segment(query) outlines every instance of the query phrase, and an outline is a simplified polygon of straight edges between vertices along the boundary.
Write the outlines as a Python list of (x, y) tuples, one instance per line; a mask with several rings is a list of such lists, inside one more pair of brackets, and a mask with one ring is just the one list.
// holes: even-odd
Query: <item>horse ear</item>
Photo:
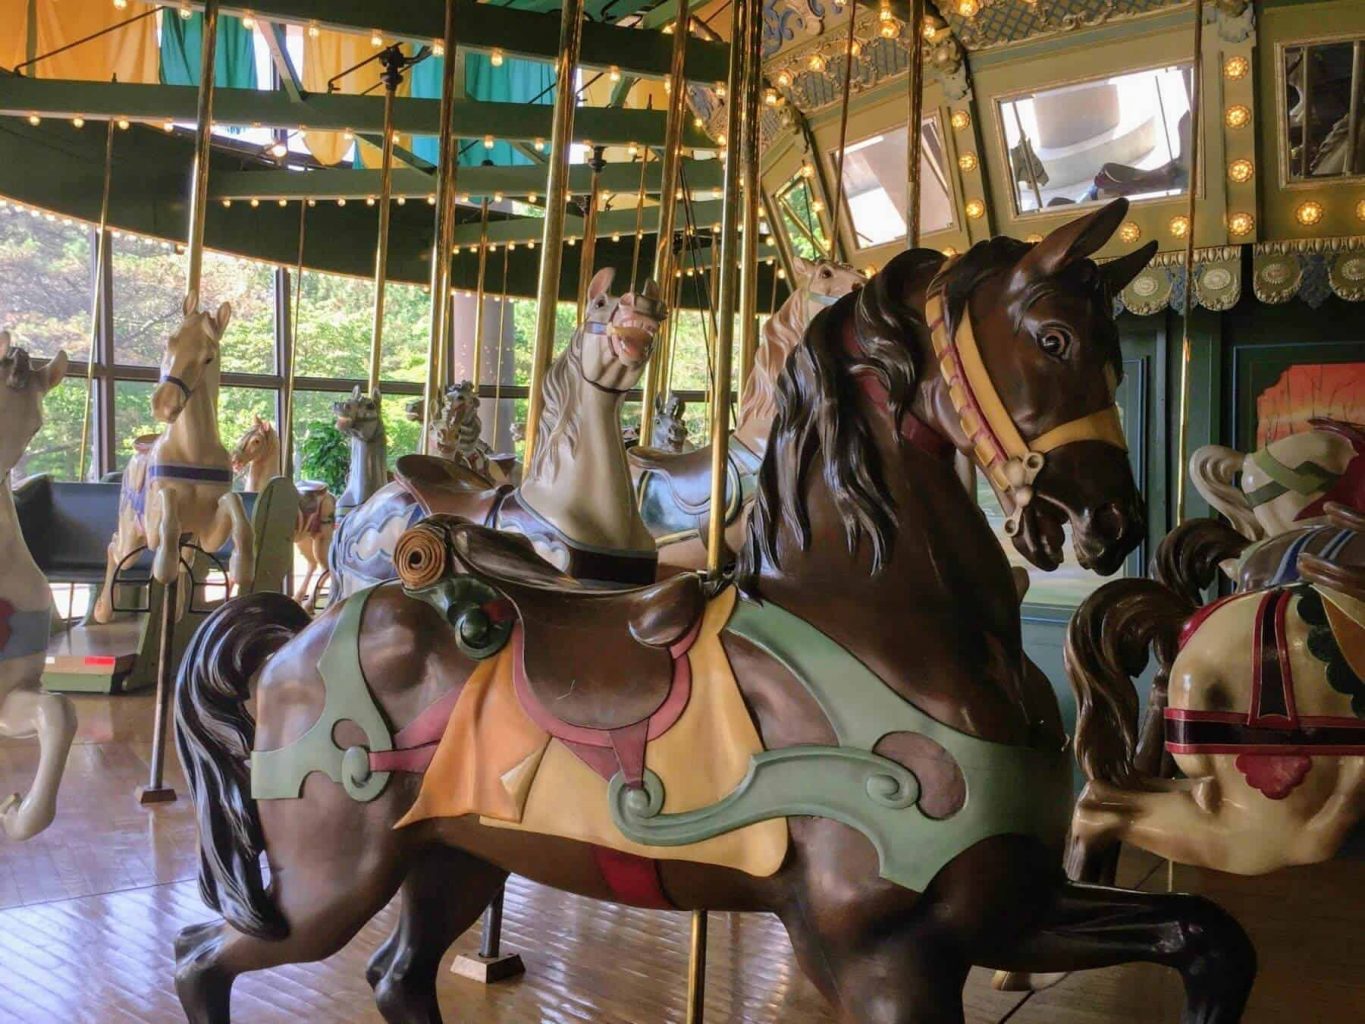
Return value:
[(1126, 198), (1120, 197), (1093, 212), (1057, 228), (1025, 254), (1015, 268), (1015, 283), (1046, 278), (1054, 276), (1070, 263), (1090, 256), (1108, 241), (1127, 214), (1129, 203)]
[(608, 294), (614, 280), (615, 270), (609, 266), (596, 272), (590, 282), (587, 297), (588, 301), (592, 301), (604, 294)]
[(380, 388), (377, 386), (371, 390), (370, 397), (377, 407), (380, 403), (382, 397)]
[(193, 313), (198, 311), (199, 300), (197, 289), (190, 289), (184, 300), (182, 309), (184, 316), (189, 316)]
[(220, 306), (215, 316), (211, 317), (217, 333), (217, 339), (221, 340), (231, 319), (232, 311), (230, 302), (225, 301)]
[(12, 344), (12, 338), (11, 333), (7, 330), (0, 330), (0, 359), (5, 358)]
[(1101, 272), (1112, 294), (1116, 295), (1124, 289), (1142, 270), (1148, 264), (1158, 247), (1158, 243), (1154, 239), (1137, 250), (1100, 266)]
[(358, 400), (361, 396), (361, 390), (360, 385), (356, 384), (353, 388), (352, 394), (352, 398)]
[(68, 357), (64, 349), (59, 351), (38, 374), (41, 380), (42, 388), (44, 392), (50, 391), (58, 385), (66, 375), (68, 364)]
[(799, 286), (805, 284), (813, 275), (817, 267), (817, 262), (799, 256), (793, 256), (793, 279)]

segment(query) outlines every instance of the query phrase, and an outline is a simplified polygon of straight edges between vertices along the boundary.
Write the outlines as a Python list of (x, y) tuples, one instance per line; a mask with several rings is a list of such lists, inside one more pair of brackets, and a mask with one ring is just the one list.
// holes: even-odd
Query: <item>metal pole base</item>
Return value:
[(483, 984), (491, 984), (521, 975), (526, 969), (519, 954), (509, 954), (488, 958), (475, 954), (457, 956), (451, 964), (451, 973)]
[(173, 788), (165, 785), (155, 786), (146, 785), (137, 787), (135, 791), (138, 803), (143, 806), (177, 801), (177, 794)]

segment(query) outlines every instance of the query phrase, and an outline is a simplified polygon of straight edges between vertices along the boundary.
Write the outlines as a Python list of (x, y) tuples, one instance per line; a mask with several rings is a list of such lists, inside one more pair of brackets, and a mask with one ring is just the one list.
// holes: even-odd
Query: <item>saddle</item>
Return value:
[[(684, 511), (696, 515), (705, 514), (709, 508), (711, 493), (711, 448), (709, 444), (689, 452), (677, 453), (637, 446), (628, 452), (628, 458), (633, 465), (658, 476), (666, 486), (674, 502)], [(727, 494), (731, 482), (727, 479)]]
[(669, 648), (686, 639), (697, 625), (706, 605), (701, 576), (685, 573), (662, 582), (638, 588), (613, 589), (587, 584), (564, 574), (536, 555), (523, 539), (471, 524), (458, 524), (449, 531), (450, 550), (457, 568), (489, 585), (512, 602), (521, 625), (521, 659), (530, 696), (555, 720), (576, 728), (611, 733), (645, 723), (664, 706), (675, 686), (675, 658)]
[(434, 456), (413, 454), (400, 457), (396, 463), (394, 477), (408, 489), (428, 514), (446, 513), (470, 517), (471, 497), (488, 494), (490, 507), (499, 492), (509, 488), (505, 485), (499, 489), (481, 474), (465, 465), (454, 461)]
[[(690, 531), (702, 532), (710, 513), (712, 448), (708, 445), (689, 452), (675, 453), (649, 448), (636, 447), (627, 451), (632, 467), (640, 471), (637, 492), (642, 516), (656, 539)], [(762, 458), (732, 439), (727, 458), (725, 522), (732, 522), (751, 491)]]

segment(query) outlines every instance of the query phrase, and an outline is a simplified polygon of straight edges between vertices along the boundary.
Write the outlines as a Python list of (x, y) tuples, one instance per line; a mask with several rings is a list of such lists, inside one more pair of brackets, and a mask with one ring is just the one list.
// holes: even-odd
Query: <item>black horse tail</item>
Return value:
[[(1163, 583), (1141, 578), (1113, 580), (1096, 590), (1079, 607), (1068, 628), (1064, 650), (1064, 663), (1079, 706), (1074, 750), (1085, 776), (1119, 785), (1129, 784), (1139, 775), (1158, 771), (1161, 752), (1161, 716), (1169, 673), (1176, 654), (1180, 630), (1197, 606)], [(1138, 695), (1132, 681), (1144, 669), (1153, 650), (1158, 663), (1149, 720), (1143, 730), (1143, 744), (1138, 743)], [(1144, 765), (1135, 764), (1141, 753)]]
[(262, 827), (250, 789), (250, 760), (256, 725), (246, 708), (251, 682), (266, 660), (310, 622), (308, 615), (290, 597), (275, 593), (258, 593), (230, 601), (210, 615), (197, 630), (181, 662), (175, 698), (176, 744), (195, 808), (199, 836), (200, 862), (199, 884), (202, 898), (239, 931), (261, 938), (278, 939), (288, 936), (288, 925), (263, 882), (260, 859), (265, 847)]
[(1220, 518), (1196, 518), (1179, 525), (1164, 537), (1158, 546), (1151, 567), (1151, 576), (1196, 605), (1203, 604), (1203, 592), (1216, 580), (1222, 561), (1239, 556), (1252, 542)]

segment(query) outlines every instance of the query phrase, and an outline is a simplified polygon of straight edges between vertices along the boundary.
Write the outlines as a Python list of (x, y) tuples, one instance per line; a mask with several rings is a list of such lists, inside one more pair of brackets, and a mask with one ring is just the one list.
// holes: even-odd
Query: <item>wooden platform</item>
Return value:
[(116, 692), (123, 688), (123, 681), (134, 668), (143, 640), (146, 624), (144, 615), (126, 615), (107, 624), (75, 624), (65, 631), (53, 634), (48, 647), (44, 681), (45, 688), (67, 692), (88, 692), (103, 693)]
[[(77, 697), (82, 731), (71, 757), (58, 820), (50, 831), (25, 845), (0, 842), (0, 1024), (166, 1024), (183, 1020), (172, 987), (172, 940), (179, 927), (212, 917), (197, 895), (194, 825), (173, 751), (168, 776), (183, 798), (177, 803), (145, 809), (136, 804), (132, 789), (144, 780), (151, 730), (150, 697)], [(487, 988), (443, 972), (440, 994), (446, 1021), (509, 1024), (592, 1022), (596, 1024), (665, 1024), (682, 1020), (688, 925), (686, 915), (630, 910), (571, 897), (513, 879), (506, 904), (504, 944), (526, 958), (524, 978)], [(1233, 879), (1177, 868), (1176, 885), (1209, 893), (1238, 915), (1257, 941), (1263, 969), (1246, 1019), (1253, 1024), (1336, 1024), (1365, 1016), (1365, 974), (1358, 937), (1365, 912), (1365, 862), (1344, 861), (1255, 880)], [(763, 916), (712, 915), (706, 1021), (716, 1024), (835, 1024), (833, 1016), (795, 967), (785, 934), (775, 920)], [(1182, 1003), (1178, 978), (1158, 968), (1135, 966), (1071, 977), (1049, 992), (1030, 997), (993, 992), (986, 971), (974, 971), (967, 994), (967, 1021), (979, 1024), (1176, 1024)], [(363, 976), (364, 964), (393, 921), (390, 907), (345, 950), (327, 961), (245, 977), (235, 987), (234, 1020), (247, 1024), (382, 1024)], [(0, 794), (24, 786), (34, 761), (32, 744), (0, 741)], [(1124, 863), (1127, 879), (1165, 887), (1165, 865), (1135, 856)], [(452, 952), (475, 949), (477, 935), (463, 936)]]

